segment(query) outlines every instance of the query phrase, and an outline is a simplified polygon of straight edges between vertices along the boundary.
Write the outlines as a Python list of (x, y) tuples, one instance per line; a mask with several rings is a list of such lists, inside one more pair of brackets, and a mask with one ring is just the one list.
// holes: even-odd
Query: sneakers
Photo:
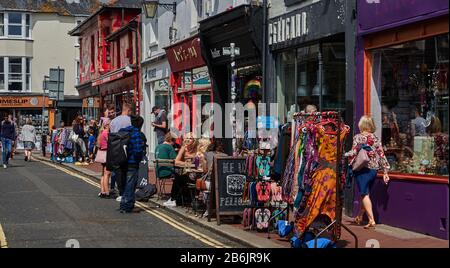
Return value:
[(163, 204), (164, 206), (169, 207), (176, 207), (177, 205), (176, 206), (176, 201), (171, 199), (170, 199), (164, 203)]
[(7, 169), (7, 165), (5, 164), (3, 164), (3, 168), (6, 169)]
[(117, 202), (121, 202), (122, 198), (121, 196), (117, 197), (116, 200)]

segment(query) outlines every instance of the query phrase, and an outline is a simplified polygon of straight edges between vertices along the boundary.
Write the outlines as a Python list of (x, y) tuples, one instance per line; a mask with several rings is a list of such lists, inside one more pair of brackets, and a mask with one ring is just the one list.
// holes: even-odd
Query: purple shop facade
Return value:
[[(388, 186), (384, 185), (382, 178), (378, 178), (371, 192), (374, 212), (377, 223), (384, 224), (448, 240), (449, 196), (448, 176), (444, 178), (428, 178), (424, 176), (402, 174), (401, 176), (391, 176), (391, 181)], [(365, 81), (366, 77), (366, 47), (365, 43), (368, 37), (388, 31), (439, 18), (446, 18), (448, 25), (449, 4), (448, 0), (432, 0), (428, 1), (418, 0), (357, 0), (357, 17), (358, 21), (357, 42), (355, 109), (355, 118), (360, 118), (366, 111)], [(356, 189), (352, 215), (356, 215), (360, 208), (359, 195)]]

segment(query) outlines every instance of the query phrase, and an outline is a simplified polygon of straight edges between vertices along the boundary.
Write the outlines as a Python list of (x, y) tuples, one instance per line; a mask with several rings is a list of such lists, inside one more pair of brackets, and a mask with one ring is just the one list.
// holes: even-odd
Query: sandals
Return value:
[(358, 217), (360, 216), (357, 217), (356, 216), (352, 222), (352, 224), (357, 225), (361, 225), (362, 223), (362, 217)]
[(365, 227), (364, 225), (364, 229), (370, 230), (374, 230), (376, 227), (376, 223), (371, 223), (367, 224)]

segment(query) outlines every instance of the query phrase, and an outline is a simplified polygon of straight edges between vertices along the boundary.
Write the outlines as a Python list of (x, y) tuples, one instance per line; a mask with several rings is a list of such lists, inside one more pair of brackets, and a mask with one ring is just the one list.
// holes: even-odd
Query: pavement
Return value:
[(101, 199), (97, 197), (99, 190), (96, 182), (57, 166), (39, 161), (25, 162), (21, 159), (11, 161), (11, 167), (7, 169), (0, 169), (0, 246), (12, 248), (58, 248), (71, 247), (94, 248), (156, 248), (220, 248), (225, 247), (238, 248), (243, 246), (199, 227), (172, 214), (148, 205), (142, 205), (143, 212), (135, 214), (122, 214), (118, 212), (119, 204), (116, 200)]
[[(146, 206), (152, 206), (175, 217), (216, 235), (241, 246), (259, 248), (286, 248), (290, 247), (289, 241), (281, 238), (275, 233), (271, 234), (269, 240), (267, 233), (259, 233), (255, 231), (245, 231), (240, 223), (223, 224), (218, 225), (214, 219), (209, 223), (206, 218), (198, 217), (189, 212), (184, 208), (179, 207), (173, 208), (163, 207), (163, 201), (152, 198)], [(352, 225), (349, 217), (343, 216), (343, 223), (353, 232), (357, 235), (359, 248), (371, 247), (392, 248), (449, 248), (449, 240), (443, 240), (432, 237), (385, 225), (377, 225), (376, 230), (366, 230), (361, 226)], [(93, 164), (88, 166), (76, 166), (72, 164), (62, 164), (62, 166), (72, 171), (90, 178), (94, 180), (99, 180), (101, 175), (101, 165), (97, 164)], [(355, 248), (354, 238), (347, 232), (343, 228), (341, 239), (336, 246), (342, 248)], [(150, 169), (149, 176), (152, 183), (156, 182), (154, 170)], [(42, 161), (49, 162), (48, 158), (36, 157)], [(170, 193), (170, 185), (168, 190)]]

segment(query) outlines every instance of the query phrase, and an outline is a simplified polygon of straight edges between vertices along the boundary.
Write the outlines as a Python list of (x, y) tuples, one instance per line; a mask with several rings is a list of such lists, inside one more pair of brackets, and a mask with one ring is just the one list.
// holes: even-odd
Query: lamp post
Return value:
[(236, 47), (235, 43), (231, 43), (229, 47), (224, 47), (223, 50), (223, 55), (230, 56), (231, 58), (231, 66), (232, 70), (231, 83), (231, 87), (230, 92), (231, 90), (232, 110), (232, 115), (231, 120), (232, 124), (232, 128), (233, 142), (232, 140), (233, 153), (236, 152), (237, 146), (237, 141), (236, 137), (237, 135), (236, 131), (237, 133), (236, 104), (237, 95), (236, 88), (237, 71), (235, 57), (240, 55), (240, 48)]
[(178, 3), (174, 2), (171, 4), (159, 3), (159, 1), (157, 0), (144, 0), (142, 4), (147, 18), (153, 18), (156, 16), (158, 7), (160, 6), (168, 10), (173, 12), (174, 16), (176, 16), (176, 8), (177, 4)]
[(161, 3), (160, 4), (158, 0), (143, 0), (142, 5), (146, 15), (146, 17), (152, 19), (156, 17), (158, 8), (160, 6), (173, 13), (173, 19), (172, 24), (169, 28), (169, 38), (171, 45), (173, 42), (174, 39), (175, 41), (176, 31), (177, 31), (174, 25), (177, 13), (177, 3), (175, 0), (174, 2), (170, 4), (166, 3)]

